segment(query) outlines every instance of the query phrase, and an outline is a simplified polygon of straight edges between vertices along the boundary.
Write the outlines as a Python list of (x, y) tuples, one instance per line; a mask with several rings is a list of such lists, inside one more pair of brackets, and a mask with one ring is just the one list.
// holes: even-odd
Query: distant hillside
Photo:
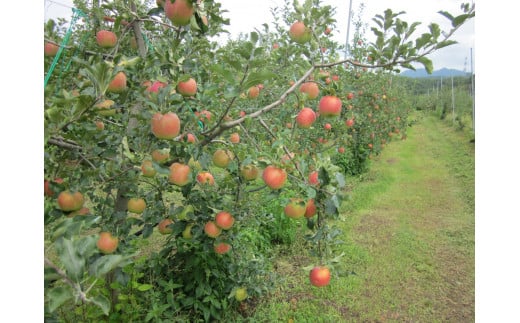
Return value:
[(428, 74), (425, 69), (417, 69), (416, 71), (410, 70), (406, 70), (399, 74), (399, 75), (407, 77), (418, 78), (430, 77), (435, 78), (444, 77), (448, 77), (455, 76), (453, 77), (462, 76), (469, 76), (469, 73), (454, 69), (451, 69), (444, 68), (435, 71), (434, 70), (432, 74)]

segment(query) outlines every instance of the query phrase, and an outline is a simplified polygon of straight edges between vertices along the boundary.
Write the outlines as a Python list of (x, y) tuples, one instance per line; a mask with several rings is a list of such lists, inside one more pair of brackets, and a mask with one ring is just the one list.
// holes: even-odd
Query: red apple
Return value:
[(306, 27), (304, 23), (300, 21), (297, 21), (291, 25), (289, 32), (289, 36), (291, 40), (300, 44), (303, 44), (309, 42), (311, 38), (311, 33), (308, 27)]
[(169, 181), (174, 184), (178, 186), (183, 186), (189, 183), (191, 170), (189, 166), (181, 163), (175, 162), (170, 167)]
[(309, 278), (312, 285), (317, 287), (321, 287), (326, 286), (329, 284), (331, 276), (330, 272), (328, 268), (324, 266), (316, 266), (310, 271)]
[(311, 108), (305, 107), (301, 109), (296, 118), (296, 122), (300, 128), (310, 128), (313, 123), (315, 122), (316, 118), (316, 114)]
[(157, 138), (162, 139), (172, 139), (178, 135), (180, 131), (180, 120), (176, 113), (169, 112), (164, 115), (158, 112), (153, 115), (151, 122), (151, 128), (152, 132)]
[(115, 33), (107, 30), (101, 30), (96, 33), (96, 40), (98, 45), (103, 48), (114, 48), (117, 42), (117, 37)]
[(225, 211), (220, 211), (222, 212), (217, 213), (215, 217), (215, 222), (218, 227), (225, 230), (229, 230), (233, 225), (235, 220), (234, 219), (234, 218), (230, 213)]
[(285, 170), (281, 168), (279, 168), (273, 165), (268, 165), (264, 170), (262, 174), (262, 178), (266, 185), (272, 189), (279, 189), (283, 187), (287, 178), (287, 174)]
[(299, 89), (300, 92), (303, 93), (307, 94), (307, 97), (310, 99), (314, 99), (318, 97), (319, 93), (319, 88), (317, 84), (318, 83), (312, 82), (304, 82), (306, 83), (302, 83)]
[(315, 215), (317, 210), (316, 207), (314, 200), (315, 199), (311, 199), (307, 202), (306, 209), (304, 215), (306, 218), (310, 218), (314, 216)]
[(190, 0), (175, 0), (175, 2), (172, 0), (164, 0), (165, 4), (164, 5), (164, 11), (167, 18), (171, 20), (174, 26), (184, 26), (189, 24), (192, 16), (193, 16), (195, 10)]
[(257, 97), (259, 96), (260, 88), (259, 90), (258, 86), (253, 86), (249, 88), (247, 94), (248, 98), (252, 99)]
[(198, 173), (196, 177), (197, 182), (201, 184), (203, 184), (214, 185), (215, 183), (213, 175), (209, 172), (207, 171), (203, 171), (199, 173)]
[(214, 238), (218, 237), (221, 233), (222, 229), (216, 225), (217, 224), (213, 221), (209, 221), (205, 224), (204, 229), (204, 231), (209, 237)]
[(169, 227), (173, 222), (171, 219), (167, 218), (162, 220), (158, 223), (158, 231), (162, 234), (164, 235), (169, 234), (173, 232), (173, 228)]
[(319, 175), (318, 171), (313, 171), (309, 174), (308, 179), (308, 181), (310, 185), (317, 185), (319, 184), (319, 180), (318, 175)]
[(106, 254), (110, 254), (114, 252), (117, 248), (118, 244), (118, 238), (113, 236), (110, 232), (100, 232), (98, 240), (96, 244), (98, 248), (102, 253)]
[(288, 204), (285, 206), (284, 211), (285, 215), (289, 217), (294, 219), (302, 217), (305, 214), (306, 210), (306, 203), (303, 199), (299, 198), (291, 198)]
[(220, 243), (214, 245), (214, 249), (217, 254), (224, 254), (230, 251), (232, 248), (230, 244), (224, 242), (220, 242)]
[(107, 91), (115, 93), (121, 93), (125, 91), (127, 87), (127, 81), (126, 74), (121, 71), (117, 73), (109, 84), (107, 90)]
[(44, 47), (44, 56), (55, 56), (57, 53), (59, 49), (59, 46), (53, 43), (47, 42), (45, 42)]
[(130, 198), (127, 203), (127, 207), (128, 211), (133, 212), (131, 213), (141, 214), (144, 210), (146, 207), (146, 203), (144, 199), (140, 198)]
[(182, 82), (178, 82), (176, 89), (183, 96), (188, 97), (193, 96), (196, 94), (197, 90), (197, 85), (196, 81), (192, 78), (191, 78), (186, 81)]
[(341, 114), (342, 104), (341, 100), (338, 97), (330, 95), (326, 95), (328, 96), (324, 96), (320, 99), (319, 106), (319, 110), (320, 116), (329, 117), (338, 116)]
[(84, 198), (81, 192), (75, 192), (73, 193), (67, 190), (60, 192), (60, 193), (57, 198), (57, 202), (59, 207), (61, 210), (66, 212), (75, 211), (81, 209), (84, 203)]

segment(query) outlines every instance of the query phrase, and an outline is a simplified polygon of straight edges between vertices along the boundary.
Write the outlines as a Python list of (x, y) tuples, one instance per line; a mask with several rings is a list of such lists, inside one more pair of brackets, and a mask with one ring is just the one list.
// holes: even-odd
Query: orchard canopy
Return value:
[[(293, 228), (304, 225), (313, 263), (308, 263), (309, 285), (322, 286), (333, 284), (338, 258), (334, 246), (341, 241), (341, 233), (332, 223), (340, 218), (339, 207), (346, 200), (344, 187), (349, 178), (365, 171), (372, 156), (379, 154), (388, 141), (406, 139), (407, 117), (412, 107), (392, 75), (418, 61), (432, 72), (430, 53), (455, 43), (452, 34), (474, 14), (474, 6), (462, 3), (460, 13), (439, 12), (451, 22), (452, 29), (443, 31), (435, 23), (428, 25), (428, 32), (417, 35), (418, 22), (405, 22), (390, 8), (374, 18), (370, 31), (376, 35), (375, 43), (368, 43), (359, 23), (346, 57), (345, 48), (332, 40), (330, 32), (335, 29), (334, 9), (318, 0), (287, 1), (273, 12), (275, 23), (222, 44), (215, 40), (229, 25), (217, 0), (102, 1), (75, 1), (71, 21), (45, 22), (44, 172), (45, 204), (45, 319), (101, 321), (143, 321), (171, 319), (220, 320), (228, 309), (237, 309), (246, 301), (267, 296), (274, 281), (271, 256), (274, 245), (291, 243)], [(321, 265), (327, 270), (310, 270)]]

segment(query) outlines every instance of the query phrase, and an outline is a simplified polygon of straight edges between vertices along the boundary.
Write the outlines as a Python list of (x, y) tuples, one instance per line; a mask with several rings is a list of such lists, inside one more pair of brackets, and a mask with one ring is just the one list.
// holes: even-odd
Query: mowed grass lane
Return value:
[(312, 264), (313, 260), (305, 256), (304, 245), (294, 247), (293, 254), (279, 260), (278, 271), (288, 279), (268, 301), (259, 303), (248, 321), (301, 322), (473, 322), (475, 318), (474, 285), (475, 281), (474, 200), (474, 146), (464, 134), (454, 130), (433, 117), (418, 115), (419, 120), (408, 132), (408, 140), (393, 141), (373, 162), (363, 181), (352, 186), (351, 198), (343, 204), (343, 219), (336, 224), (343, 229), (345, 243), (338, 252), (345, 252), (336, 271), (342, 275), (333, 277), (329, 286), (322, 288), (312, 287), (308, 281), (308, 274), (300, 268)]

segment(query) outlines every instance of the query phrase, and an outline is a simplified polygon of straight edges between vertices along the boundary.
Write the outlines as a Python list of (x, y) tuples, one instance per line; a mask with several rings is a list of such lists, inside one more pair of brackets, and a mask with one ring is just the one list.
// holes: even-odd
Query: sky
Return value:
[[(422, 22), (416, 32), (417, 36), (427, 31), (427, 26), (432, 22), (438, 23), (444, 31), (450, 27), (448, 19), (436, 13), (441, 10), (447, 11), (455, 15), (460, 13), (460, 0), (378, 0), (352, 0), (352, 8), (353, 14), (349, 36), (351, 41), (354, 31), (353, 22), (360, 13), (360, 7), (363, 2), (362, 20), (369, 24), (365, 35), (370, 41), (374, 40), (370, 27), (374, 25), (372, 18), (377, 14), (383, 14), (384, 10), (390, 8), (394, 12), (406, 11), (400, 18), (411, 23), (417, 21)], [(283, 6), (285, 0), (273, 0), (255, 1), (253, 6), (250, 1), (242, 0), (220, 0), (223, 9), (228, 10), (223, 16), (230, 19), (230, 24), (227, 28), (230, 33), (228, 37), (236, 38), (240, 32), (248, 33), (256, 28), (260, 28), (263, 23), (272, 21), (271, 8)], [(471, 72), (471, 48), (474, 48), (475, 28), (473, 19), (463, 26), (454, 34), (454, 38), (458, 43), (433, 53), (430, 57), (433, 61), (434, 69), (451, 68)], [(336, 8), (336, 26), (331, 35), (339, 44), (345, 44), (348, 24), (348, 15), (350, 2), (346, 0), (322, 0), (323, 5), (329, 5)], [(70, 20), (72, 12), (72, 0), (44, 0), (44, 20), (55, 17), (63, 17)]]

